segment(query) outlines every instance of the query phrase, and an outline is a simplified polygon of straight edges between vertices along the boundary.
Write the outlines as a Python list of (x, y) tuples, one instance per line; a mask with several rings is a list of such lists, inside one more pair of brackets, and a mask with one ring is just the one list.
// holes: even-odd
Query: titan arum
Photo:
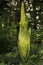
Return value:
[(19, 35), (18, 40), (19, 38), (18, 44), (20, 55), (23, 60), (27, 58), (29, 54), (30, 50), (30, 39), (31, 29), (30, 27), (27, 31), (27, 26), (28, 22), (24, 19), (26, 19), (25, 16), (26, 18), (24, 10), (24, 4), (22, 2), (21, 13), (21, 17), (20, 26)]

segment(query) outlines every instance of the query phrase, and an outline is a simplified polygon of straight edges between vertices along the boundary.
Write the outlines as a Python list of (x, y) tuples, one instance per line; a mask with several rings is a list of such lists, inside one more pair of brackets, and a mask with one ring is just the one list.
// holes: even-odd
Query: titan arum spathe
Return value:
[(28, 23), (25, 19), (25, 15), (24, 8), (24, 4), (22, 3), (21, 11), (21, 15), (20, 28), (19, 35), (18, 40), (19, 38), (18, 44), (20, 55), (23, 60), (26, 59), (27, 59), (28, 56), (30, 51), (30, 37), (31, 33), (31, 29), (30, 27), (27, 31), (27, 25)]

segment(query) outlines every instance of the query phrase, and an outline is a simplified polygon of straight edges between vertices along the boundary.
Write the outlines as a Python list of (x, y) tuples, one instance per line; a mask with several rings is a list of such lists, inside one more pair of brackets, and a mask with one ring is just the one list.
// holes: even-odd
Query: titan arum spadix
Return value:
[(18, 40), (19, 38), (18, 44), (20, 55), (23, 60), (27, 58), (29, 54), (30, 50), (30, 37), (31, 29), (30, 27), (28, 31), (27, 28), (27, 26), (28, 22), (24, 19), (26, 19), (25, 16), (26, 18), (24, 10), (24, 4), (22, 2), (21, 11), (21, 17), (20, 26), (19, 35)]

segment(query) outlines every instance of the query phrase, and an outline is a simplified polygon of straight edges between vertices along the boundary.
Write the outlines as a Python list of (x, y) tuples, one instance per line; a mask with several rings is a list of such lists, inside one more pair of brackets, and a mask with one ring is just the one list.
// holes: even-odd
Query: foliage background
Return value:
[[(10, 65), (14, 65), (12, 64), (17, 65), (42, 65), (43, 64), (42, 60), (43, 62), (43, 1), (41, 0), (30, 0), (29, 2), (27, 1), (24, 3), (28, 2), (29, 5), (26, 7), (25, 5), (25, 15), (27, 16), (28, 24), (27, 28), (28, 30), (31, 26), (31, 37), (30, 40), (31, 38), (30, 44), (31, 42), (30, 47), (30, 53), (27, 60), (26, 61), (22, 61), (22, 60), (19, 53), (18, 48), (18, 39), (19, 29), (20, 27), (19, 26), (20, 18), (21, 14), (20, 16), (21, 10), (20, 6), (21, 8), (21, 1), (17, 0), (19, 1), (16, 1), (14, 2), (13, 0), (12, 1), (8, 0), (0, 0), (0, 65), (7, 65), (5, 64)], [(27, 13), (31, 15), (30, 19), (27, 14)], [(16, 4), (15, 3), (16, 2), (18, 3), (16, 7)]]

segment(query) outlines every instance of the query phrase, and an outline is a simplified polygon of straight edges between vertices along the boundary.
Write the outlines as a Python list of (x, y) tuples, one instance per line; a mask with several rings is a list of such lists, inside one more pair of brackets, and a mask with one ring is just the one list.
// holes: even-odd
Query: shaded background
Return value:
[[(20, 15), (21, 11), (21, 1), (19, 0), (14, 1), (16, 0), (0, 0), (0, 65), (4, 65), (2, 64), (6, 65), (5, 64), (9, 65), (12, 64), (10, 65), (14, 64), (15, 65), (20, 65), (18, 64), (23, 65), (21, 63), (22, 61), (19, 55), (18, 48), (18, 39), (19, 27), (20, 29), (19, 24), (21, 17), (20, 18), (21, 14)], [(27, 28), (31, 27), (31, 46), (30, 50), (31, 49), (30, 51), (30, 55), (25, 63), (24, 61), (24, 65), (26, 62), (26, 65), (42, 65), (43, 64), (42, 60), (43, 62), (43, 1), (41, 0), (28, 0), (30, 1), (26, 0), (27, 1), (24, 0), (25, 6), (24, 5), (25, 10), (25, 14), (27, 18), (27, 19), (29, 22)], [(28, 15), (29, 14), (31, 15), (30, 19)]]

